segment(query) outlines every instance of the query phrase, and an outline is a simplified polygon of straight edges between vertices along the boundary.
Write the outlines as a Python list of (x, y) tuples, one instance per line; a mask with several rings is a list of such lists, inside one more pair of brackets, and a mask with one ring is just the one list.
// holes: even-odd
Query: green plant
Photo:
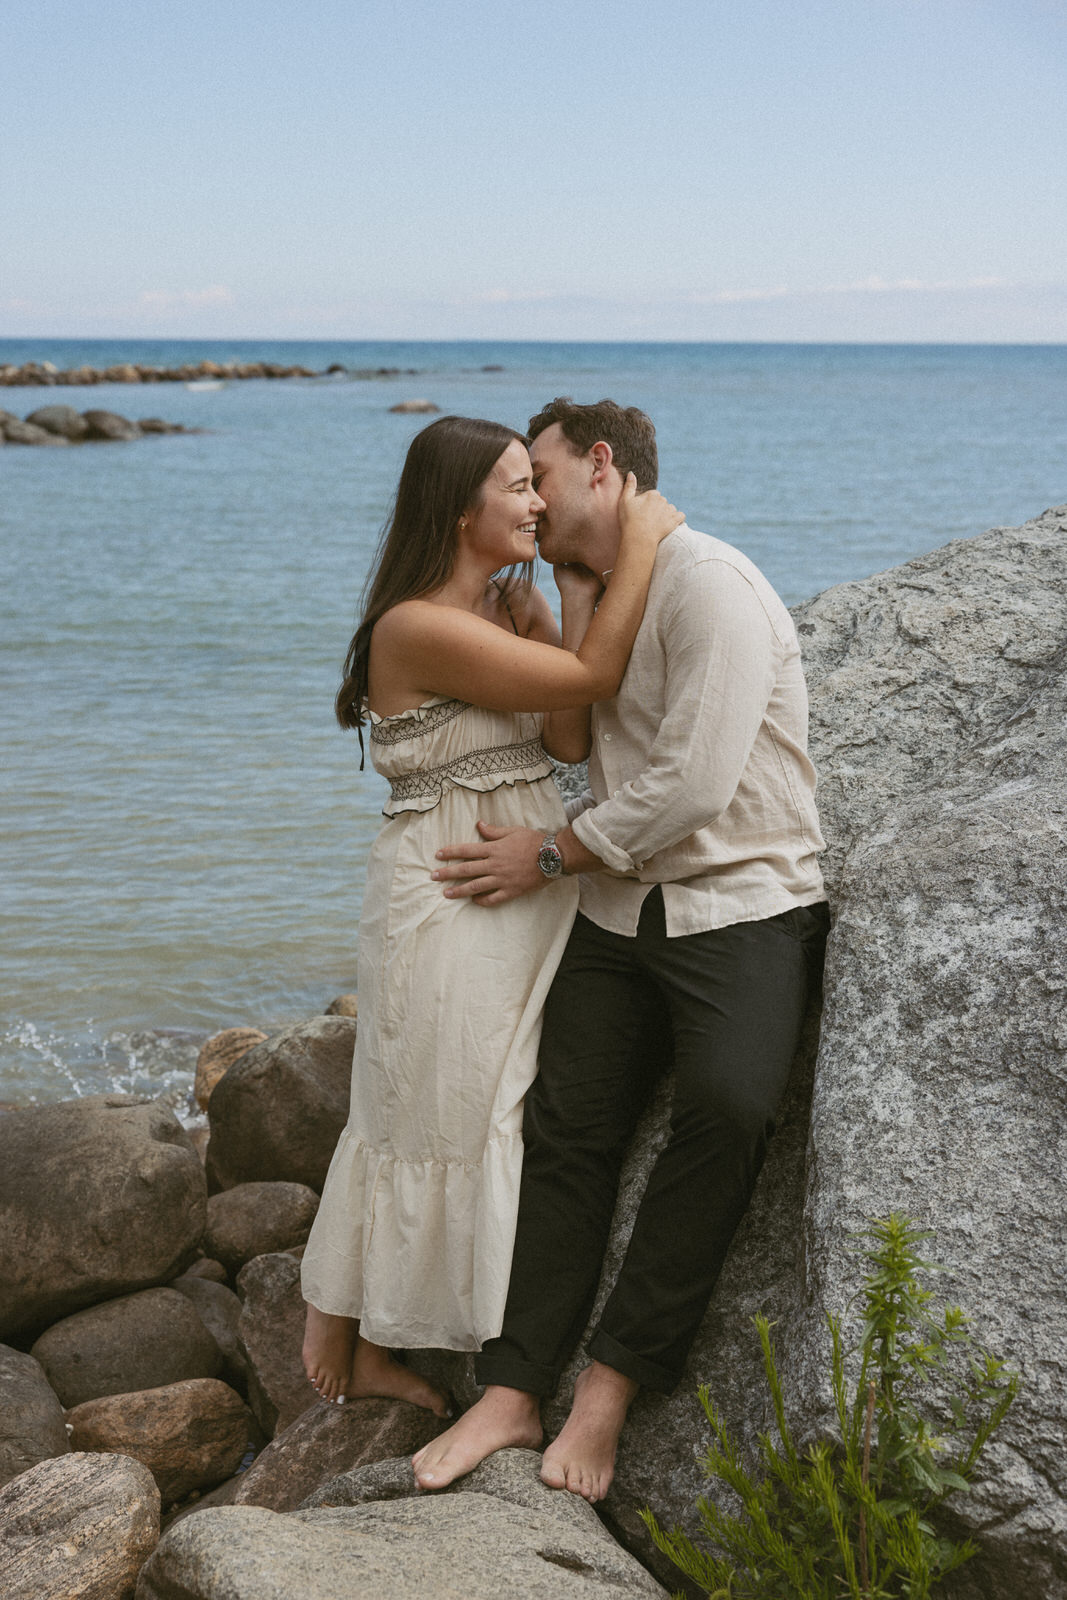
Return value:
[[(704, 1461), (706, 1476), (724, 1482), (741, 1503), (736, 1516), (701, 1498), (697, 1507), (712, 1551), (698, 1548), (681, 1529), (665, 1533), (649, 1510), (642, 1513), (657, 1547), (715, 1600), (927, 1600), (942, 1580), (977, 1552), (971, 1540), (953, 1541), (938, 1532), (932, 1516), (950, 1493), (966, 1490), (983, 1449), (1018, 1392), (1018, 1375), (974, 1340), (961, 1309), (950, 1305), (938, 1316), (919, 1274), (938, 1268), (918, 1256), (917, 1247), (930, 1236), (896, 1213), (870, 1222), (861, 1253), (871, 1268), (861, 1287), (863, 1321), (857, 1342), (846, 1350), (840, 1318), (828, 1313), (837, 1435), (798, 1451), (786, 1415), (770, 1324), (764, 1316), (755, 1317), (777, 1430), (758, 1437), (759, 1475), (749, 1472), (705, 1386), (698, 1392), (715, 1437)], [(856, 1373), (851, 1401), (848, 1373)], [(936, 1376), (937, 1391), (924, 1388)]]

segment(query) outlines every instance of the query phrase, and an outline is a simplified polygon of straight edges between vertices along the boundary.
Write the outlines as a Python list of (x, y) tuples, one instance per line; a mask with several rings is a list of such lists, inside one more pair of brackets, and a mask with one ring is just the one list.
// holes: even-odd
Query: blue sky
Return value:
[(0, 336), (89, 336), (1067, 341), (1067, 149), (1062, 116), (1067, 10), (1060, 0), (555, 0), (518, 10), (485, 0), (93, 0), (0, 0)]

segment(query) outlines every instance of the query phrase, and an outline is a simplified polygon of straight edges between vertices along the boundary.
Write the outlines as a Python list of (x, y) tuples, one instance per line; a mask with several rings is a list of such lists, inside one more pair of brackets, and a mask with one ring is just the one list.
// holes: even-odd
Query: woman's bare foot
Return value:
[(540, 1478), (550, 1487), (567, 1489), (593, 1502), (603, 1499), (612, 1481), (618, 1441), (631, 1403), (638, 1391), (639, 1385), (612, 1368), (595, 1361), (577, 1377), (572, 1409), (562, 1431), (544, 1453)]
[(303, 1348), (303, 1360), (308, 1380), (323, 1399), (343, 1403), (348, 1392), (347, 1385), (352, 1366), (358, 1330), (358, 1320), (347, 1317), (329, 1314), (308, 1303)]
[(422, 1489), (440, 1489), (469, 1472), (488, 1456), (500, 1449), (512, 1446), (535, 1448), (541, 1444), (542, 1431), (538, 1398), (524, 1391), (491, 1384), (477, 1402), (453, 1426), (414, 1455), (413, 1465), (416, 1482)]
[(356, 1342), (345, 1390), (347, 1397), (379, 1397), (400, 1399), (429, 1410), (443, 1418), (453, 1415), (447, 1396), (416, 1372), (400, 1363), (387, 1348), (375, 1345), (360, 1337)]

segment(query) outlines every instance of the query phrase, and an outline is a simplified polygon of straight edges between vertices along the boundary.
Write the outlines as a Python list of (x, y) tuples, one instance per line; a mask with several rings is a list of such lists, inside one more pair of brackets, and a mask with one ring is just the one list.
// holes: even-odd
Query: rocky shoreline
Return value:
[[(198, 362), (165, 367), (126, 361), (103, 368), (86, 365), (62, 370), (50, 361), (0, 364), (0, 387), (91, 386), (106, 383), (137, 384), (170, 383), (216, 384), (230, 381), (341, 378), (364, 381), (420, 375), (420, 369), (409, 367), (350, 368), (335, 362), (320, 371), (301, 365), (263, 361), (244, 362), (233, 360), (222, 362), (203, 358)], [(500, 364), (488, 364), (479, 369), (485, 373), (502, 371)]]
[[(972, 1534), (982, 1552), (945, 1586), (949, 1600), (1067, 1597), (1067, 1301), (1062, 1259), (1067, 1101), (1064, 841), (1067, 809), (1067, 505), (1021, 526), (959, 541), (885, 574), (830, 590), (793, 611), (806, 657), (833, 921), (822, 1013), (812, 1012), (770, 1155), (677, 1393), (635, 1402), (604, 1513), (540, 1485), (532, 1452), (506, 1451), (444, 1495), (415, 1495), (406, 1456), (440, 1425), (429, 1414), (385, 1400), (328, 1407), (309, 1390), (300, 1367), (299, 1257), (346, 1107), (355, 1018), (350, 1004), (271, 1038), (229, 1029), (205, 1051), (197, 1090), (211, 1130), (204, 1152), (160, 1103), (106, 1095), (0, 1115), (0, 1482), (0, 1591), (16, 1600), (51, 1600), (72, 1592), (145, 1600), (319, 1600), (440, 1593), (440, 1574), (467, 1597), (666, 1594), (679, 1583), (652, 1548), (639, 1510), (695, 1530), (695, 1500), (707, 1492), (696, 1455), (706, 1432), (695, 1388), (707, 1384), (731, 1431), (750, 1441), (771, 1422), (751, 1315), (772, 1317), (792, 1427), (806, 1441), (829, 1432), (825, 1309), (843, 1312), (858, 1282), (852, 1237), (865, 1218), (901, 1208), (935, 1233), (949, 1298), (964, 1306), (980, 1339), (1021, 1369), (1025, 1386), (983, 1464), (974, 1493), (956, 1498), (951, 1532)], [(623, 1181), (604, 1277), (611, 1283), (668, 1113), (667, 1087), (639, 1130)], [(424, 1351), (411, 1359), (465, 1405), (475, 1394), (468, 1357)], [(569, 1404), (577, 1361), (544, 1416), (554, 1433)]]
[(105, 383), (137, 384), (266, 379), (318, 378), (342, 375), (349, 377), (367, 379), (417, 375), (419, 369), (384, 367), (373, 369), (348, 369), (336, 362), (320, 372), (299, 364), (288, 365), (274, 362), (241, 362), (234, 360), (221, 363), (206, 359), (170, 367), (128, 362), (100, 368), (87, 365), (62, 370), (49, 361), (0, 365), (0, 387), (90, 386)]

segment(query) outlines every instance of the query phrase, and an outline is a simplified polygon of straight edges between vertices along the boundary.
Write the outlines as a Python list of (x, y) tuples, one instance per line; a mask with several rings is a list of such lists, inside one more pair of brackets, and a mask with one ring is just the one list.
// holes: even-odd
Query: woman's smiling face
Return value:
[(532, 561), (537, 555), (536, 535), (538, 518), (546, 505), (533, 487), (531, 462), (527, 449), (519, 440), (513, 440), (498, 459), (481, 488), (479, 502), (469, 508), (460, 524), (459, 536), (472, 550), (493, 560), (495, 570), (517, 563)]

